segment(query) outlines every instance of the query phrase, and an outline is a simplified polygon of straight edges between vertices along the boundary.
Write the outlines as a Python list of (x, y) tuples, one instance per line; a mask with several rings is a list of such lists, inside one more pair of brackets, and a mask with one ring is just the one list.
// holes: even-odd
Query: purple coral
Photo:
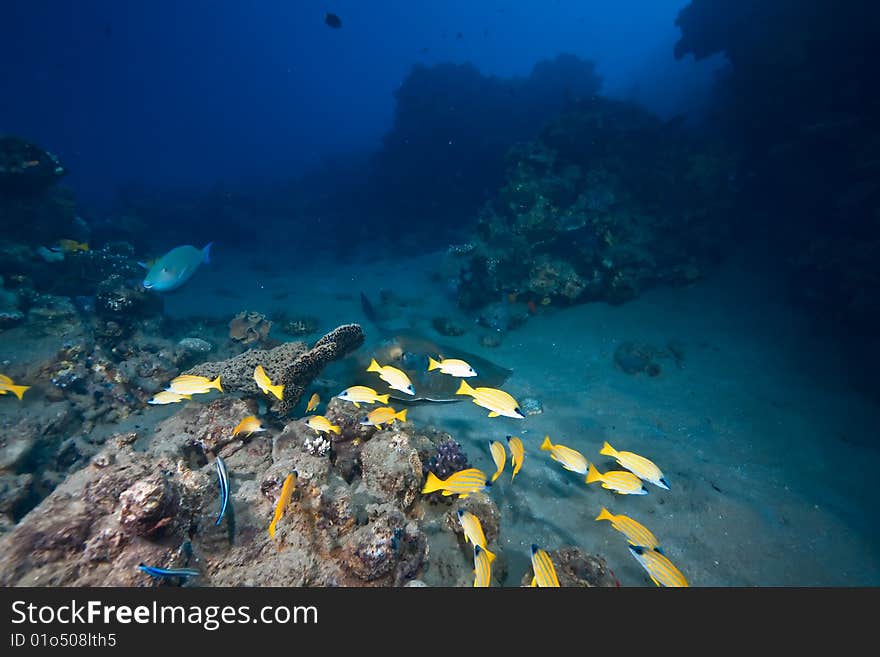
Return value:
[[(460, 443), (452, 439), (448, 439), (438, 445), (436, 454), (423, 462), (423, 475), (427, 476), (427, 472), (432, 472), (441, 480), (445, 479), (454, 473), (470, 467), (467, 457)], [(427, 496), (429, 500), (434, 502), (449, 498), (443, 498), (439, 491)]]

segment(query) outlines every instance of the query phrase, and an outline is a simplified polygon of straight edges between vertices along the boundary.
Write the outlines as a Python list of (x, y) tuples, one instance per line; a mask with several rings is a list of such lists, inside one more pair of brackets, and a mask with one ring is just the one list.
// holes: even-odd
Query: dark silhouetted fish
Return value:
[(373, 323), (377, 323), (377, 315), (375, 309), (365, 294), (362, 291), (360, 295), (361, 299), (361, 305), (365, 316)]
[(332, 28), (337, 29), (341, 28), (342, 22), (340, 18), (336, 14), (330, 13), (326, 13), (325, 16), (324, 21), (328, 26)]

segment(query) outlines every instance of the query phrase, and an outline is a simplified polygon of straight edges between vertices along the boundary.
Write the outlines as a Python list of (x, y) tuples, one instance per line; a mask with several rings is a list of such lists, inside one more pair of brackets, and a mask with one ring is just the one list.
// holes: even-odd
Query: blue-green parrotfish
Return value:
[(143, 287), (161, 292), (173, 291), (183, 285), (195, 272), (201, 263), (210, 263), (210, 249), (213, 243), (209, 243), (202, 249), (198, 249), (190, 245), (176, 247), (163, 256), (153, 262), (143, 282)]

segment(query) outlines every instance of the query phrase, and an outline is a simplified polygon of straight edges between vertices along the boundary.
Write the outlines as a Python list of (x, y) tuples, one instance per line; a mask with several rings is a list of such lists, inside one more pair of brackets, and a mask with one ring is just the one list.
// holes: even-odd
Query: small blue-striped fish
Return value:
[(506, 451), (503, 445), (500, 441), (490, 441), (489, 445), (490, 447), (490, 451), (496, 466), (496, 472), (492, 475), (491, 480), (493, 482), (499, 477), (505, 468), (506, 460)]
[(689, 587), (688, 583), (683, 575), (662, 552), (641, 546), (634, 546), (630, 545), (629, 548), (632, 554), (648, 573), (651, 579), (657, 586), (666, 587)]
[(474, 545), (474, 570), (475, 574), (474, 587), (489, 587), (491, 576), (491, 563), (486, 550), (482, 549), (479, 545)]
[(139, 563), (138, 569), (147, 574), (155, 578), (186, 577), (195, 577), (200, 575), (199, 571), (192, 569), (183, 568), (177, 569), (170, 569), (148, 566), (143, 563)]
[(218, 517), (215, 522), (215, 526), (220, 524), (225, 514), (227, 508), (229, 496), (229, 492), (228, 475), (225, 463), (222, 458), (218, 456), (215, 462), (221, 496), (221, 506)]
[(463, 499), (473, 493), (485, 490), (488, 484), (486, 475), (481, 471), (475, 468), (471, 468), (451, 474), (446, 480), (441, 480), (432, 472), (428, 473), (425, 484), (421, 492), (426, 494), (442, 490), (442, 495), (447, 496), (457, 494)]
[(531, 545), (531, 558), (534, 575), (531, 582), (531, 587), (560, 587), (560, 585), (552, 562), (547, 552), (539, 548), (536, 544)]
[(660, 551), (659, 543), (653, 533), (640, 523), (625, 515), (612, 515), (604, 506), (595, 520), (599, 521), (606, 520), (610, 521), (613, 528), (622, 533), (626, 537), (630, 544), (644, 547)]
[(600, 454), (610, 456), (615, 459), (620, 465), (633, 473), (641, 479), (664, 489), (669, 490), (669, 484), (659, 467), (649, 459), (631, 452), (615, 450), (608, 442), (604, 442), (603, 447), (600, 451)]

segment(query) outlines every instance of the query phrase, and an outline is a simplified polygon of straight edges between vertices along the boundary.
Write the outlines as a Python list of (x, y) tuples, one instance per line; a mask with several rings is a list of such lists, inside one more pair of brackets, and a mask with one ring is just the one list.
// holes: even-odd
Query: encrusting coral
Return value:
[(283, 398), (279, 400), (271, 396), (271, 412), (284, 416), (298, 403), (307, 385), (317, 376), (327, 363), (341, 358), (361, 345), (364, 339), (362, 328), (356, 324), (341, 325), (318, 340), (310, 350), (304, 342), (289, 342), (268, 350), (252, 349), (230, 359), (201, 364), (183, 373), (215, 378), (220, 375), (224, 391), (253, 396), (265, 396), (254, 380), (254, 370), (261, 364), (273, 384), (284, 384)]

